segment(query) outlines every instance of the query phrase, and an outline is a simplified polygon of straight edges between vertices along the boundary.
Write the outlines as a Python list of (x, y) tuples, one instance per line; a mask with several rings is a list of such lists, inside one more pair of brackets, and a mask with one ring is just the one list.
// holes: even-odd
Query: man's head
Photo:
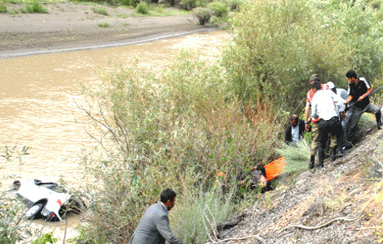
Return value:
[(321, 90), (321, 85), (318, 81), (314, 81), (312, 85), (312, 88), (314, 91)]
[(310, 84), (312, 85), (314, 81), (315, 83), (315, 80), (318, 80), (319, 82), (319, 78), (318, 74), (315, 73), (311, 75), (309, 79)]
[(353, 70), (349, 70), (346, 74), (345, 76), (347, 77), (348, 83), (352, 83), (358, 80), (358, 78), (356, 72)]
[(175, 204), (176, 194), (172, 189), (168, 188), (164, 190), (163, 190), (160, 196), (160, 199), (163, 204), (167, 207), (168, 211), (169, 211), (173, 208)]
[(289, 121), (290, 119), (290, 125), (293, 127), (297, 126), (298, 122), (298, 116), (295, 114), (293, 114), (291, 115)]
[(335, 93), (336, 93), (336, 87), (334, 83), (330, 81), (327, 83), (326, 84), (329, 88), (331, 90)]

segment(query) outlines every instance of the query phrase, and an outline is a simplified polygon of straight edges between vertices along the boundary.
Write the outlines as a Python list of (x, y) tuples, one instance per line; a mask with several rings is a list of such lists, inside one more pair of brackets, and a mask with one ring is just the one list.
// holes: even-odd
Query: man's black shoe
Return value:
[(309, 168), (309, 169), (313, 169), (314, 168), (315, 160), (315, 155), (313, 155), (310, 157)]
[(323, 164), (319, 164), (318, 167), (318, 169), (322, 169), (324, 167)]

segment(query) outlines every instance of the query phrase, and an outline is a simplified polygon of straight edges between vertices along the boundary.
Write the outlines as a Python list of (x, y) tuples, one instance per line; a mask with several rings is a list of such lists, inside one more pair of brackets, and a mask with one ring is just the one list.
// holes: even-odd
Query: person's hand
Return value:
[(262, 187), (266, 187), (267, 183), (267, 180), (262, 174), (259, 178), (259, 183), (260, 183)]
[(358, 101), (361, 101), (365, 98), (363, 97), (362, 96), (358, 98)]
[(310, 129), (310, 124), (308, 123), (306, 123), (305, 125), (305, 129), (308, 133)]

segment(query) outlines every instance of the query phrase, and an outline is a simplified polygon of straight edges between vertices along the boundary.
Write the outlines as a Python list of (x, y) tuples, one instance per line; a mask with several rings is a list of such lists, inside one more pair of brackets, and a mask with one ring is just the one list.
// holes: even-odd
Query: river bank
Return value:
[[(30, 13), (22, 14), (19, 10), (25, 6), (22, 4), (7, 4), (7, 13), (0, 14), (0, 21), (2, 25), (0, 28), (0, 58), (43, 53), (76, 50), (124, 45), (140, 43), (150, 40), (155, 40), (188, 34), (213, 30), (218, 29), (211, 25), (202, 26), (198, 25), (198, 20), (186, 12), (182, 15), (168, 16), (155, 16), (135, 17), (134, 10), (124, 7), (118, 7), (103, 5), (97, 6), (93, 4), (83, 4), (68, 2), (58, 2), (42, 6), (47, 9), (48, 13)], [(94, 11), (95, 7), (104, 9), (107, 15), (101, 14)], [(176, 9), (167, 7), (164, 11), (174, 12)]]

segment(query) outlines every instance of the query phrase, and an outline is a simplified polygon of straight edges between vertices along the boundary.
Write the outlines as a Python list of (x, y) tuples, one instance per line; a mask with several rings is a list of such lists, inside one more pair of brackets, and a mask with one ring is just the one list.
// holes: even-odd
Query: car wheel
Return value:
[(34, 205), (26, 211), (25, 216), (26, 219), (36, 219), (40, 217), (41, 215), (41, 211), (43, 208), (44, 207), (42, 203), (38, 203)]

